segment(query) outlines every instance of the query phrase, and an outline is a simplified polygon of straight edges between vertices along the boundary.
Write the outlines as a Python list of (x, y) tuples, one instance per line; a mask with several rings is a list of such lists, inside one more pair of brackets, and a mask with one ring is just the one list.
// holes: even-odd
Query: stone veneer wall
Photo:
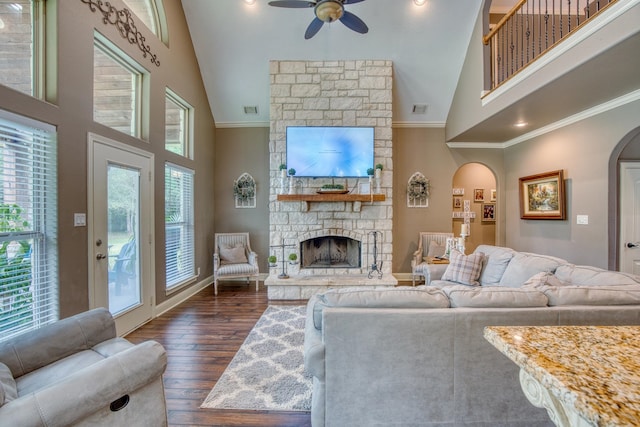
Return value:
[[(325, 235), (345, 236), (362, 241), (362, 269), (307, 269), (299, 270), (297, 265), (287, 265), (289, 275), (364, 274), (372, 262), (373, 239), (370, 233), (375, 230), (383, 233), (378, 254), (378, 263), (382, 262), (382, 271), (386, 274), (391, 274), (392, 256), (393, 178), (392, 145), (392, 62), (384, 60), (341, 60), (337, 61), (270, 61), (270, 196), (269, 200), (270, 216), (270, 245), (280, 245), (284, 239), (285, 244), (294, 246), (285, 249), (285, 259), (292, 251), (299, 255), (299, 243), (309, 238)], [(360, 210), (354, 208), (352, 202), (309, 202), (309, 209), (305, 212), (303, 202), (278, 202), (277, 195), (280, 191), (280, 180), (279, 165), (286, 162), (286, 126), (375, 126), (375, 145), (374, 162), (383, 164), (381, 191), (387, 197), (384, 202), (362, 202)], [(299, 192), (312, 194), (324, 184), (331, 183), (331, 179), (298, 178), (302, 186)], [(357, 179), (346, 179), (349, 189), (357, 185)], [(281, 258), (281, 250), (272, 248), (269, 253)], [(345, 179), (334, 179), (334, 183), (345, 184)], [(364, 177), (360, 182), (367, 182)], [(281, 269), (280, 263), (277, 272)]]

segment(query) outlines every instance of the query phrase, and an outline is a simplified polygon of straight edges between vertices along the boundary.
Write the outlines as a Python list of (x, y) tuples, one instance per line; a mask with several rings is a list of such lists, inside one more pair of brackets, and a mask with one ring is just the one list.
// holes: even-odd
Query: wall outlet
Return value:
[(589, 221), (588, 215), (577, 215), (576, 218), (576, 224), (581, 225), (588, 225)]

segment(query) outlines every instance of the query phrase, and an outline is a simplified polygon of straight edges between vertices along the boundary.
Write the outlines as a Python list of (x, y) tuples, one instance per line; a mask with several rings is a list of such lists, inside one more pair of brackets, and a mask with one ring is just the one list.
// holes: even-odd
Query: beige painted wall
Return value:
[[(507, 221), (506, 245), (516, 249), (559, 256), (577, 264), (586, 264), (607, 268), (609, 232), (608, 227), (608, 166), (612, 151), (625, 135), (640, 125), (640, 100), (590, 118), (505, 149)], [(550, 171), (564, 169), (567, 200), (567, 221), (520, 220), (519, 213), (518, 177)], [(589, 216), (589, 225), (576, 225), (577, 214)]]
[[(57, 69), (51, 70), (53, 76), (57, 75), (57, 94), (46, 103), (4, 87), (0, 87), (0, 108), (55, 125), (58, 131), (58, 186), (60, 306), (60, 317), (65, 317), (88, 309), (88, 231), (86, 227), (73, 227), (73, 214), (79, 212), (87, 212), (87, 134), (91, 132), (132, 145), (155, 154), (155, 232), (156, 304), (166, 299), (164, 287), (164, 163), (169, 161), (195, 170), (196, 267), (201, 269), (201, 279), (212, 274), (211, 259), (214, 203), (213, 194), (214, 124), (208, 104), (181, 5), (176, 1), (164, 1), (170, 37), (168, 48), (142, 25), (138, 28), (145, 36), (152, 52), (157, 54), (161, 65), (157, 67), (143, 57), (140, 49), (124, 40), (113, 26), (102, 24), (102, 14), (91, 12), (89, 6), (77, 1), (59, 0), (47, 2), (50, 16), (57, 11)], [(150, 72), (149, 95), (148, 129), (142, 140), (127, 136), (92, 121), (93, 47), (94, 30), (102, 33)], [(164, 96), (167, 85), (195, 108), (195, 160), (188, 160), (164, 151)], [(111, 0), (112, 5), (120, 9), (125, 7), (121, 0)], [(50, 56), (50, 65), (54, 63), (55, 55)], [(49, 40), (54, 40), (56, 35), (48, 34)]]
[[(214, 186), (213, 194), (216, 202), (216, 212), (214, 224), (214, 232), (249, 232), (250, 236), (252, 249), (258, 253), (258, 259), (261, 273), (269, 273), (267, 258), (269, 254), (269, 128), (218, 128), (216, 132), (216, 138)], [(256, 208), (235, 208), (235, 200), (233, 194), (233, 183), (241, 174), (247, 172), (255, 178), (257, 189)]]

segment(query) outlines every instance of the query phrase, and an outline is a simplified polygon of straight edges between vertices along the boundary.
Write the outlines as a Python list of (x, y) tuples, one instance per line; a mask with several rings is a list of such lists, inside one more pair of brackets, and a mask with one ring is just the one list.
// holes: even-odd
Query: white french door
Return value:
[(89, 164), (89, 197), (88, 206), (89, 244), (90, 306), (108, 308), (115, 319), (118, 335), (124, 335), (152, 318), (154, 305), (154, 285), (152, 233), (153, 227), (153, 154), (94, 134), (89, 134), (88, 142)]
[(620, 162), (620, 191), (619, 198), (620, 204), (619, 269), (623, 272), (635, 274), (640, 274), (640, 162)]

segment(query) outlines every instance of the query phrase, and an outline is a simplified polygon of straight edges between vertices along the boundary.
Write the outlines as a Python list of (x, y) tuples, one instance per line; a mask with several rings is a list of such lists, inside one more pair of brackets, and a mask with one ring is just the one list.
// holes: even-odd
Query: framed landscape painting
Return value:
[(565, 202), (565, 194), (563, 173), (562, 169), (545, 173), (523, 177), (519, 179), (520, 205), (521, 219), (543, 219), (564, 220), (566, 215)]

